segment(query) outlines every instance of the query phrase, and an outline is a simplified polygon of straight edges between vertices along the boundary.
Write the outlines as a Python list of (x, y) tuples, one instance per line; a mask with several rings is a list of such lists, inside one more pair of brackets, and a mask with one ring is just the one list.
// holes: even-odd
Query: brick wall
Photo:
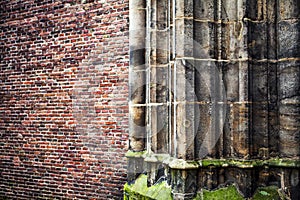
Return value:
[(11, 199), (117, 199), (122, 198), (122, 187), (126, 180), (126, 161), (124, 155), (128, 147), (127, 141), (128, 135), (127, 108), (128, 50), (128, 0), (88, 0), (84, 1), (56, 0), (0, 0), (0, 7), (0, 153), (0, 197)]

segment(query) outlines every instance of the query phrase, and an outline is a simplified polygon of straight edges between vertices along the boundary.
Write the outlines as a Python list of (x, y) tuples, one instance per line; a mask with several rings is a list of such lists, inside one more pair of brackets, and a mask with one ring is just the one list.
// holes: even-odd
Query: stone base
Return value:
[[(211, 191), (202, 189), (196, 195), (192, 194), (185, 194), (175, 193), (171, 191), (171, 187), (164, 181), (158, 184), (154, 185), (150, 187), (147, 187), (147, 175), (141, 175), (135, 182), (134, 184), (130, 184), (126, 183), (124, 187), (124, 200), (134, 200), (138, 199), (149, 200), (184, 200), (207, 200), (211, 199), (220, 200), (228, 199), (237, 200), (241, 200), (248, 199), (243, 197), (239, 192), (235, 185), (232, 185), (215, 190)], [(287, 199), (284, 194), (280, 191), (278, 187), (274, 186), (264, 187), (258, 188), (252, 198), (249, 199), (255, 200), (262, 200), (283, 199)]]
[(172, 192), (173, 199), (176, 200), (187, 200), (194, 199), (192, 198), (196, 195), (193, 193), (188, 194), (174, 193)]
[(128, 183), (132, 183), (133, 182), (137, 179), (139, 175), (146, 172), (145, 166), (144, 163), (144, 156), (145, 152), (144, 151), (140, 152), (136, 152), (128, 151), (126, 155), (127, 159), (127, 179)]

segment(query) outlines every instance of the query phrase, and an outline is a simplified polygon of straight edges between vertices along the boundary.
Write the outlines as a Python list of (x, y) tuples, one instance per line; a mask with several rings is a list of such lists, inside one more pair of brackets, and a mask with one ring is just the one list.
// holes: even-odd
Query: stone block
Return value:
[(215, 15), (216, 11), (215, 2), (213, 1), (205, 0), (207, 1), (203, 1), (197, 0), (199, 1), (194, 1), (194, 19), (199, 20), (207, 20), (214, 21), (215, 19)]
[(194, 6), (193, 0), (184, 0), (180, 1), (175, 1), (175, 18), (192, 17), (193, 17), (193, 13), (194, 9), (193, 4)]
[(300, 24), (299, 20), (295, 20), (297, 21), (280, 21), (278, 25), (278, 43), (279, 41), (278, 50), (278, 55), (279, 59), (292, 58), (299, 58), (300, 54)]

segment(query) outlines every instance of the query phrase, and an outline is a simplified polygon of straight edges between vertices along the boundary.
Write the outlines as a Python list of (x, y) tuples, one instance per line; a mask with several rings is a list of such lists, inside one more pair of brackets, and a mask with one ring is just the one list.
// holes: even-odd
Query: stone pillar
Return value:
[(149, 88), (150, 92), (149, 105), (149, 122), (150, 128), (149, 133), (151, 137), (151, 143), (150, 147), (152, 152), (157, 153), (167, 153), (169, 148), (168, 141), (168, 137), (170, 125), (169, 120), (169, 112), (170, 92), (169, 55), (170, 52), (169, 47), (169, 27), (168, 16), (170, 4), (168, 0), (161, 0), (159, 1), (149, 1), (148, 15), (150, 19), (148, 23), (148, 37), (149, 41), (148, 56), (148, 62), (150, 63), (149, 70)]
[(146, 124), (145, 120), (146, 94), (145, 88), (146, 84), (145, 47), (145, 39), (146, 33), (145, 20), (146, 14), (145, 5), (145, 1), (135, 0), (130, 0), (130, 25), (129, 29), (130, 49), (130, 74), (129, 80), (130, 94), (129, 98), (130, 120), (130, 148), (134, 151), (140, 151), (144, 150), (145, 146), (145, 128)]
[(217, 93), (216, 90), (219, 85), (217, 80), (220, 74), (217, 69), (218, 61), (217, 63), (218, 55), (218, 41), (221, 37), (216, 36), (220, 34), (216, 31), (221, 24), (215, 19), (218, 18), (216, 11), (216, 5), (217, 1), (194, 1), (194, 20), (193, 24), (194, 32), (194, 44), (195, 72), (195, 92), (197, 99), (197, 106), (199, 113), (199, 119), (195, 122), (196, 128), (195, 151), (196, 159), (202, 159), (206, 157), (213, 157), (216, 153), (216, 133), (221, 133), (221, 131), (216, 131), (218, 122), (216, 115), (218, 114), (216, 106), (217, 101), (216, 97)]
[[(277, 26), (278, 44), (277, 48), (278, 58), (277, 68), (278, 78), (278, 92), (279, 114), (279, 149), (280, 157), (285, 159), (299, 160), (300, 156), (300, 79), (300, 23), (299, 18), (300, 8), (299, 1), (295, 0), (278, 0), (278, 22)], [(280, 174), (281, 182), (281, 189), (288, 194), (290, 194), (290, 199), (300, 199), (300, 172), (299, 168), (294, 168), (290, 169), (286, 168), (281, 168)]]
[(195, 85), (195, 73), (194, 50), (194, 0), (183, 0), (181, 1), (173, 1), (174, 25), (174, 57), (173, 79), (174, 99), (174, 135), (175, 144), (174, 145), (175, 149), (174, 154), (175, 160), (169, 164), (171, 175), (171, 182), (173, 198), (176, 199), (190, 199), (194, 197), (197, 189), (197, 167), (187, 161), (195, 160), (195, 148), (194, 144), (195, 138), (195, 122), (198, 121), (197, 114), (196, 102)]
[(174, 96), (175, 132), (175, 139), (177, 143), (175, 146), (176, 149), (175, 154), (176, 158), (187, 160), (193, 160), (194, 158), (195, 114), (195, 103), (196, 99), (195, 92), (195, 82), (194, 78), (195, 68), (193, 56), (194, 49), (193, 46), (193, 0), (183, 0), (181, 1), (175, 1), (173, 9), (175, 14), (174, 18), (175, 32), (174, 30), (175, 50), (175, 60), (173, 77), (174, 75)]
[(144, 171), (143, 166), (143, 159), (141, 154), (133, 152), (141, 152), (145, 150), (146, 126), (146, 72), (145, 55), (146, 19), (146, 0), (130, 0), (129, 5), (129, 18), (130, 22), (129, 29), (130, 56), (129, 79), (129, 151), (127, 155), (128, 161), (128, 178), (129, 182), (135, 179), (138, 175)]
[[(249, 58), (249, 73), (250, 87), (249, 89), (251, 105), (251, 119), (249, 124), (251, 132), (250, 136), (251, 138), (251, 151), (250, 153), (252, 158), (267, 159), (269, 158), (269, 135), (271, 132), (270, 128), (272, 123), (269, 117), (269, 108), (273, 108), (272, 112), (276, 112), (276, 98), (274, 98), (274, 92), (276, 88), (276, 82), (274, 82), (276, 78), (276, 74), (275, 72), (276, 66), (274, 62), (276, 58), (276, 37), (270, 35), (275, 35), (276, 25), (276, 10), (275, 1), (255, 0), (251, 0), (247, 6), (247, 16), (246, 20), (248, 24)], [(273, 80), (273, 84), (270, 86), (270, 80)], [(274, 114), (271, 117), (276, 118)]]
[(300, 57), (300, 41), (299, 2), (294, 0), (286, 0), (288, 1), (279, 0), (279, 6), (278, 33), (278, 65), (279, 87), (279, 111), (280, 129), (279, 133), (280, 147), (280, 157), (299, 158), (300, 156), (300, 150), (299, 146), (300, 140), (300, 104), (300, 63), (299, 59)]
[(222, 28), (222, 39), (221, 57), (224, 61), (222, 66), (222, 71), (224, 79), (223, 82), (224, 84), (227, 107), (226, 112), (226, 118), (224, 124), (224, 149), (223, 156), (229, 158), (235, 157), (242, 158), (247, 158), (249, 154), (249, 87), (248, 89), (249, 81), (248, 64), (249, 66), (247, 45), (248, 39), (248, 29), (247, 24), (244, 20), (246, 13), (246, 2), (243, 0), (237, 0), (233, 2), (229, 0), (223, 0), (222, 5), (222, 24), (224, 24), (224, 28)]

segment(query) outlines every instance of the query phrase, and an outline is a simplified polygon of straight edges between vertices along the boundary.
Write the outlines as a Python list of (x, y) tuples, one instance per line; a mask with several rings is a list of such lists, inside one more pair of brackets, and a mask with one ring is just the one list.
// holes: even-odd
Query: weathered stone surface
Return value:
[[(145, 71), (147, 83), (146, 94), (147, 115), (148, 152), (170, 154), (169, 158), (161, 166), (159, 161), (152, 163), (148, 175), (148, 183), (153, 184), (157, 180), (159, 172), (163, 166), (168, 183), (172, 185), (173, 199), (192, 199), (196, 190), (200, 191), (204, 188), (213, 190), (226, 183), (234, 183), (243, 196), (250, 198), (258, 187), (269, 185), (279, 186), (283, 192), (290, 192), (294, 199), (300, 192), (295, 192), (299, 186), (297, 181), (290, 181), (289, 176), (297, 179), (299, 164), (295, 159), (299, 159), (299, 99), (299, 30), (299, 7), (296, 0), (288, 0), (285, 8), (283, 1), (251, 0), (235, 0), (201, 1), (197, 0), (171, 1), (148, 1), (148, 30), (147, 34), (146, 63), (150, 63), (149, 68)], [(177, 168), (169, 162), (173, 159), (181, 159), (199, 164), (195, 169)], [(272, 189), (258, 190), (255, 199), (265, 194), (273, 195), (276, 199), (280, 194), (276, 192), (271, 194)]]
[[(241, 63), (239, 62), (231, 62), (229, 63), (223, 63), (222, 69), (223, 77), (224, 88), (226, 93), (226, 101), (229, 103), (238, 102), (239, 100), (239, 83), (240, 77), (238, 76)], [(242, 61), (246, 64), (249, 64), (245, 61)]]
[(168, 153), (169, 145), (169, 118), (168, 109), (167, 105), (156, 105), (158, 106), (153, 106), (149, 109), (151, 116), (151, 150), (155, 153)]
[(279, 58), (283, 59), (286, 58), (299, 58), (300, 52), (300, 34), (299, 32), (300, 28), (300, 24), (299, 19), (295, 21), (283, 21), (279, 22), (278, 27), (279, 44), (278, 49), (278, 54)]
[(249, 53), (252, 59), (256, 60), (268, 59), (267, 37), (267, 26), (266, 22), (262, 22), (256, 23), (258, 22), (253, 23), (249, 22), (249, 34), (250, 32), (248, 48), (249, 48)]
[(169, 68), (166, 66), (161, 66), (163, 67), (157, 66), (153, 66), (150, 70), (150, 78), (151, 82), (150, 89), (150, 102), (153, 103), (165, 103), (169, 102), (170, 96), (171, 95), (172, 97), (172, 93), (174, 93), (169, 86), (169, 75), (168, 77), (169, 72)]
[(299, 2), (298, 0), (279, 0), (279, 6), (280, 20), (293, 19), (299, 19), (299, 15), (300, 11)]
[(155, 2), (156, 4), (156, 6), (152, 13), (156, 15), (156, 19), (152, 18), (152, 24), (156, 26), (154, 27), (158, 30), (164, 30), (168, 29), (168, 12), (169, 6), (168, 1), (162, 0), (163, 1), (153, 1), (153, 3)]
[[(145, 72), (146, 64), (145, 54), (146, 42), (146, 1), (131, 0), (129, 5), (130, 11), (129, 19), (130, 21), (129, 31), (130, 47), (130, 56), (129, 79), (129, 85), (130, 89), (129, 94), (129, 125), (130, 129), (129, 148), (134, 151), (143, 151), (146, 146), (146, 82), (146, 70)], [(135, 161), (133, 160), (133, 165), (135, 165)]]
[(138, 177), (140, 175), (146, 171), (146, 167), (144, 162), (144, 158), (141, 156), (142, 157), (135, 156), (135, 157), (128, 155), (127, 156), (127, 179), (128, 183), (133, 183)]
[(188, 17), (192, 17), (194, 12), (194, 6), (193, 8), (194, 2), (193, 0), (183, 0), (181, 1), (176, 1), (174, 6), (175, 10), (175, 17), (177, 18)]
[(141, 69), (144, 69), (145, 67), (145, 51), (144, 47), (140, 46), (141, 47), (137, 46), (131, 46), (130, 57), (130, 62), (132, 65), (133, 67), (131, 68), (137, 70)]
[(194, 35), (193, 28), (193, 20), (189, 19), (181, 18), (177, 19), (175, 19), (175, 39), (176, 37), (175, 50), (176, 55), (178, 58), (185, 57), (192, 57), (193, 55), (194, 48), (193, 47), (193, 33)]
[(250, 52), (248, 54), (248, 46), (244, 44), (248, 44), (248, 39), (251, 35), (248, 34), (248, 28), (250, 32), (250, 28), (248, 27), (248, 23), (241, 21), (235, 21), (233, 22), (229, 22), (222, 25), (222, 42), (221, 46), (222, 50), (222, 59), (227, 60), (240, 60), (244, 61), (247, 60)]
[(215, 59), (217, 55), (215, 51), (216, 45), (216, 39), (214, 35), (216, 28), (215, 23), (211, 22), (194, 21), (194, 39), (193, 37), (194, 43), (194, 57), (200, 59)]
[(279, 75), (279, 88), (280, 86), (279, 95), (279, 118), (280, 128), (279, 132), (280, 148), (281, 156), (294, 157), (298, 157), (300, 154), (299, 142), (300, 116), (300, 78), (299, 74), (300, 74), (299, 62), (292, 62), (280, 62), (278, 71)]
[(197, 190), (197, 170), (189, 169), (171, 169), (171, 182), (173, 198), (179, 200), (190, 199), (194, 197)]
[(237, 0), (233, 2), (230, 0), (225, 0), (221, 1), (221, 10), (222, 20), (225, 22), (237, 22), (242, 20), (245, 15), (246, 9), (246, 5), (247, 5), (246, 1), (242, 0)]
[[(300, 95), (300, 89), (299, 91), (300, 85), (300, 78), (298, 74), (299, 74), (300, 70), (300, 62), (291, 60), (292, 61), (284, 61), (279, 63), (278, 66), (279, 84), (280, 88), (279, 93), (279, 100), (282, 101), (299, 97)], [(295, 98), (294, 103), (298, 103)]]
[(194, 19), (199, 20), (208, 20), (213, 21), (215, 18), (215, 8), (214, 6), (215, 2), (213, 1), (194, 1)]

